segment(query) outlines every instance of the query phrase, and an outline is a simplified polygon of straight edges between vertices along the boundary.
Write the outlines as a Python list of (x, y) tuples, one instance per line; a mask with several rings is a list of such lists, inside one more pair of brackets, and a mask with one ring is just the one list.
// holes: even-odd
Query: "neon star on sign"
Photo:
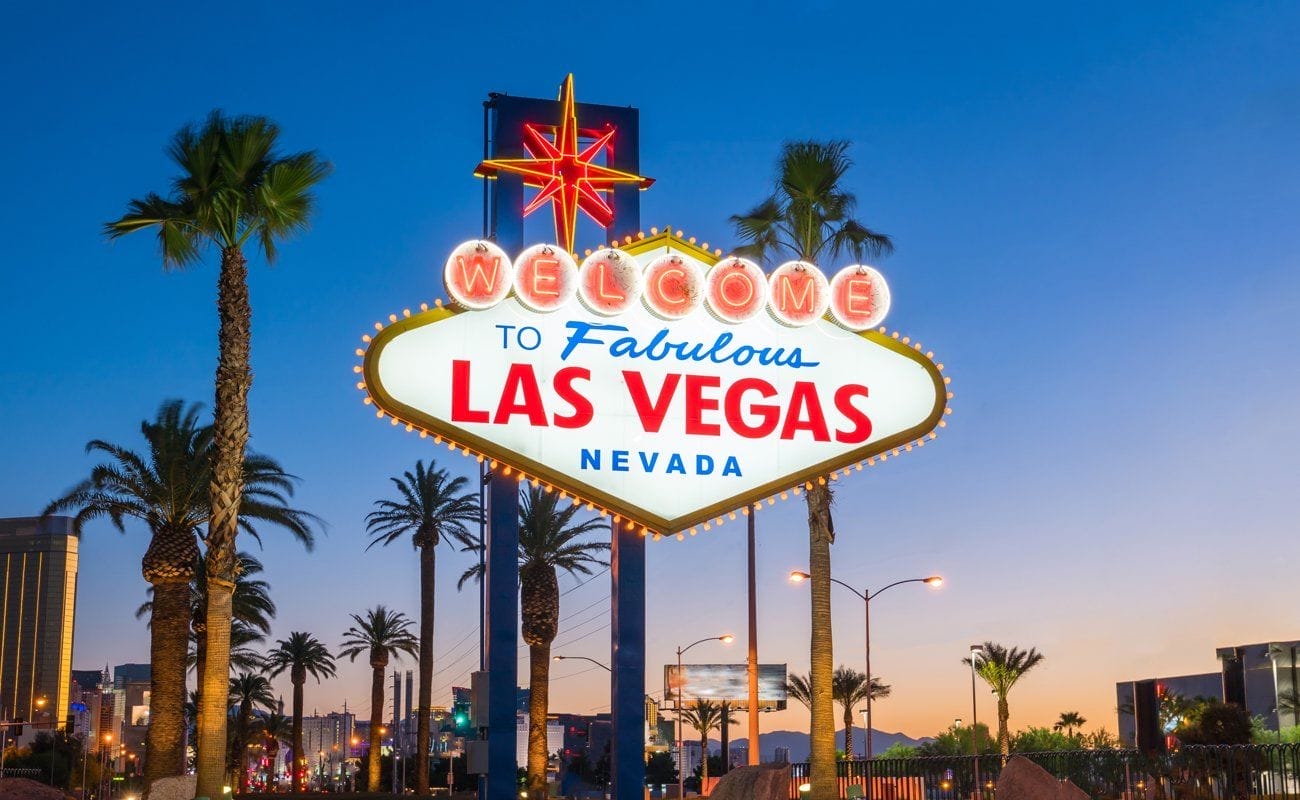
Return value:
[(793, 492), (926, 443), (949, 411), (947, 380), (920, 345), (878, 327), (890, 308), (890, 294), (883, 276), (869, 265), (844, 265), (828, 278), (816, 264), (792, 260), (767, 274), (745, 258), (719, 256), (670, 234), (659, 234), (593, 252), (579, 264), (559, 245), (535, 245), (513, 255), (489, 241), (469, 241), (451, 251), (442, 274), (453, 307), (437, 307), (382, 325), (362, 352), (360, 387), (377, 413), (448, 446), (615, 515), (619, 521), (655, 534), (694, 532)]
[(577, 215), (580, 209), (602, 227), (610, 227), (615, 214), (604, 195), (620, 184), (634, 184), (645, 190), (654, 180), (597, 164), (594, 160), (610, 146), (617, 130), (611, 127), (582, 150), (578, 149), (579, 129), (574, 98), (573, 77), (570, 73), (563, 83), (559, 100), (562, 109), (560, 122), (552, 141), (535, 124), (524, 125), (523, 145), (532, 158), (489, 159), (479, 163), (474, 175), (494, 179), (502, 172), (520, 175), (526, 185), (540, 190), (522, 210), (525, 217), (550, 202), (554, 215), (556, 235), (560, 246), (567, 252), (573, 252)]

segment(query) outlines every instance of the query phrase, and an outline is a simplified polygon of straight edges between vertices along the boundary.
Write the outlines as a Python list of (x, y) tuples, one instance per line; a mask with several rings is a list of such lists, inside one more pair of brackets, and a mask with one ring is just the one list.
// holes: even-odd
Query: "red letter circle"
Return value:
[(585, 259), (579, 269), (578, 295), (583, 304), (593, 312), (608, 316), (624, 312), (640, 299), (643, 287), (643, 278), (640, 266), (633, 256), (621, 250), (611, 248), (599, 250)]
[(578, 268), (572, 257), (560, 247), (552, 245), (540, 244), (526, 248), (515, 261), (514, 289), (519, 301), (531, 310), (543, 313), (553, 311), (567, 304), (577, 292)]
[(681, 319), (699, 308), (703, 300), (702, 288), (704, 281), (703, 270), (691, 259), (673, 254), (659, 256), (647, 266), (644, 273), (644, 290), (643, 301), (652, 313), (669, 320)]
[(706, 296), (709, 310), (722, 321), (735, 324), (752, 318), (761, 311), (768, 298), (768, 286), (766, 277), (758, 265), (747, 259), (733, 256), (715, 265), (706, 275)]

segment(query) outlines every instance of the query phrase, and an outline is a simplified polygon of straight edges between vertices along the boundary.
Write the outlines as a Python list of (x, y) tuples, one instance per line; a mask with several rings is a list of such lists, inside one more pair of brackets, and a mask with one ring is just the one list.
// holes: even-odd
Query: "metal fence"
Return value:
[[(1173, 753), (1148, 756), (1133, 750), (1088, 750), (1021, 753), (1061, 780), (1067, 779), (1097, 800), (1300, 800), (1300, 744), (1233, 746), (1186, 746)], [(998, 755), (970, 756), (921, 756), (910, 758), (842, 761), (838, 763), (839, 798), (869, 797), (873, 800), (970, 800), (976, 797), (977, 774), (981, 798), (992, 799), (1003, 762)], [(802, 763), (792, 765), (791, 800), (801, 798), (799, 787), (808, 781), (809, 765)], [(870, 794), (866, 791), (870, 774)]]

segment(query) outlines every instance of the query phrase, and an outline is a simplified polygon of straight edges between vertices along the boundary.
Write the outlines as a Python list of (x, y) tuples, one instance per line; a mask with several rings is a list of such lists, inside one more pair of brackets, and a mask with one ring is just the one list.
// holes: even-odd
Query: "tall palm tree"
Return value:
[(417, 656), (420, 650), (419, 642), (410, 631), (411, 621), (403, 614), (380, 605), (367, 611), (364, 617), (357, 614), (350, 614), (354, 624), (344, 632), (339, 657), (348, 657), (352, 662), (362, 653), (367, 653), (372, 671), (370, 738), (367, 765), (368, 791), (375, 792), (379, 791), (382, 714), (384, 707), (384, 680), (386, 668), (391, 658), (400, 658), (402, 654)]
[[(743, 244), (735, 252), (769, 262), (787, 256), (814, 263), (820, 258), (847, 253), (858, 259), (886, 254), (893, 249), (889, 237), (868, 228), (852, 216), (857, 198), (844, 187), (843, 178), (851, 163), (847, 155), (847, 141), (818, 142), (786, 142), (778, 159), (775, 192), (747, 213), (730, 218)], [(811, 703), (810, 760), (811, 800), (833, 800), (838, 792), (835, 756), (835, 725), (832, 688), (833, 662), (830, 593), (830, 546), (834, 540), (831, 488), (824, 478), (805, 484), (808, 513), (811, 625), (810, 648)]]
[(1068, 739), (1073, 739), (1075, 729), (1081, 728), (1086, 724), (1087, 720), (1076, 711), (1061, 712), (1058, 720), (1053, 726), (1053, 730), (1060, 732), (1064, 729)]
[(174, 135), (167, 152), (179, 170), (166, 197), (154, 192), (129, 202), (126, 215), (105, 225), (106, 236), (115, 238), (146, 229), (156, 230), (163, 268), (183, 268), (198, 262), (210, 245), (220, 252), (217, 301), (219, 323), (213, 461), (209, 488), (212, 517), (208, 531), (209, 577), (213, 584), (208, 623), (210, 640), (200, 712), (197, 796), (219, 797), (223, 783), (226, 715), (223, 705), (229, 662), (230, 595), (237, 572), (236, 545), (243, 492), (243, 464), (249, 433), (247, 394), (252, 381), (250, 364), (251, 312), (244, 247), (253, 247), (270, 263), (276, 257), (277, 243), (306, 228), (315, 206), (314, 190), (330, 170), (315, 152), (278, 153), (279, 127), (262, 117), (228, 117), (214, 110), (201, 125), (188, 124)]
[(708, 779), (708, 738), (710, 733), (721, 726), (723, 714), (728, 714), (728, 724), (736, 722), (730, 708), (724, 709), (723, 705), (706, 699), (696, 698), (692, 704), (688, 705), (679, 712), (683, 720), (701, 734), (701, 794)]
[(844, 751), (850, 760), (854, 757), (853, 742), (853, 719), (855, 706), (866, 701), (869, 695), (873, 700), (882, 699), (891, 695), (891, 686), (881, 683), (878, 677), (872, 677), (869, 684), (866, 674), (847, 667), (841, 666), (835, 670), (832, 681), (834, 698), (843, 708), (843, 720), (845, 727)]
[(232, 748), (231, 766), (238, 771), (237, 785), (241, 793), (247, 791), (248, 782), (247, 757), (248, 747), (260, 732), (254, 726), (254, 710), (257, 705), (269, 711), (275, 708), (275, 700), (269, 680), (263, 675), (244, 672), (230, 679), (230, 703), (237, 710)]
[(476, 541), (468, 526), (481, 518), (476, 495), (465, 490), (467, 480), (463, 477), (452, 477), (432, 462), (427, 469), (420, 460), (413, 470), (391, 479), (397, 490), (398, 500), (376, 500), (376, 510), (367, 515), (367, 529), (371, 537), (367, 550), (376, 544), (387, 545), (408, 536), (419, 553), (421, 603), (419, 626), (419, 682), (416, 753), (424, 754), (416, 763), (415, 792), (422, 795), (429, 793), (429, 764), (427, 755), (430, 751), (435, 600), (436, 546), (448, 536), (453, 546), (472, 547)]
[[(201, 406), (171, 399), (162, 403), (154, 419), (140, 424), (147, 449), (143, 454), (102, 440), (88, 442), (87, 451), (106, 455), (105, 461), (92, 468), (89, 477), (46, 506), (45, 515), (74, 509), (74, 528), (80, 536), (87, 521), (106, 517), (121, 532), (127, 518), (143, 521), (152, 538), (142, 560), (142, 572), (154, 596), (148, 608), (151, 643), (151, 723), (146, 735), (145, 784), (151, 787), (153, 780), (183, 773), (186, 730), (183, 708), (185, 700), (186, 644), (190, 634), (193, 586), (205, 584), (196, 568), (202, 564), (198, 540), (211, 518), (207, 487), (211, 476), (213, 428), (200, 422)], [(288, 505), (296, 480), (269, 457), (251, 453), (246, 457), (244, 480), (253, 499), (242, 508), (240, 524), (256, 534), (255, 524), (264, 522), (287, 530), (311, 548), (315, 518)], [(224, 683), (220, 699), (225, 702)]]
[[(270, 584), (256, 577), (265, 570), (260, 560), (250, 554), (241, 552), (237, 556), (239, 570), (232, 595), (231, 667), (248, 671), (261, 667), (262, 658), (250, 647), (264, 641), (276, 612), (276, 606), (270, 596)], [(208, 583), (206, 579), (206, 557), (199, 555), (195, 573), (200, 577), (192, 584), (191, 607), (191, 627), (193, 642), (193, 663), (200, 692), (204, 682), (204, 672), (208, 639), (207, 634)], [(312, 547), (310, 537), (307, 543), (308, 548)]]
[(267, 672), (272, 678), (288, 671), (292, 686), (292, 734), (290, 767), (293, 793), (301, 793), (303, 786), (302, 764), (306, 761), (302, 743), (302, 721), (304, 706), (304, 685), (309, 674), (319, 682), (324, 678), (333, 678), (336, 673), (334, 657), (322, 643), (308, 632), (293, 631), (287, 639), (277, 641), (276, 647), (267, 654), (266, 661)]
[(1009, 714), (1008, 695), (1019, 679), (1044, 660), (1044, 656), (1035, 649), (1022, 650), (1017, 647), (1007, 647), (988, 640), (981, 645), (981, 650), (969, 657), (963, 659), (963, 663), (970, 665), (975, 658), (974, 670), (990, 687), (998, 699), (998, 742), (1004, 761), (1010, 754)]
[[(519, 513), (519, 550), (522, 636), (529, 647), (530, 667), (530, 697), (527, 760), (527, 786), (530, 800), (544, 800), (547, 796), (547, 768), (549, 757), (546, 734), (547, 717), (549, 713), (550, 647), (558, 631), (560, 595), (557, 576), (558, 569), (573, 575), (591, 575), (592, 567), (605, 565), (597, 554), (610, 550), (609, 542), (580, 539), (589, 534), (608, 531), (607, 523), (599, 519), (574, 521), (580, 508), (576, 503), (559, 510), (556, 494), (531, 486), (523, 497)], [(474, 564), (461, 577), (458, 588), (469, 579), (482, 577), (480, 565)]]
[(277, 711), (273, 711), (263, 719), (261, 730), (264, 751), (266, 755), (267, 773), (264, 779), (264, 790), (268, 792), (273, 791), (273, 784), (281, 741), (291, 740), (292, 732), (292, 723), (290, 719)]

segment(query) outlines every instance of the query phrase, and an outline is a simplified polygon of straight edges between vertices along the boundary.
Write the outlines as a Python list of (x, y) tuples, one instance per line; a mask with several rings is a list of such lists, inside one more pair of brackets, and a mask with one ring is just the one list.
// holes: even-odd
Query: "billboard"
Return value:
[[(748, 674), (746, 664), (682, 664), (680, 686), (682, 702), (688, 707), (696, 698), (744, 704), (748, 701)], [(785, 664), (759, 664), (758, 669), (759, 706), (761, 710), (784, 710), (787, 702), (787, 668)], [(665, 700), (677, 701), (679, 685), (677, 664), (671, 664), (664, 667)]]
[(828, 277), (814, 264), (791, 261), (766, 274), (753, 262), (699, 246), (670, 231), (643, 235), (590, 253), (580, 264), (559, 245), (535, 244), (512, 257), (490, 241), (468, 241), (450, 252), (442, 277), (453, 304), (393, 315), (364, 338), (359, 386), (379, 417), (541, 484), (648, 534), (691, 533), (773, 502), (775, 496), (829, 480), (927, 442), (948, 412), (946, 378), (919, 344), (876, 327), (890, 308), (890, 293), (881, 274), (867, 265), (848, 265)]

